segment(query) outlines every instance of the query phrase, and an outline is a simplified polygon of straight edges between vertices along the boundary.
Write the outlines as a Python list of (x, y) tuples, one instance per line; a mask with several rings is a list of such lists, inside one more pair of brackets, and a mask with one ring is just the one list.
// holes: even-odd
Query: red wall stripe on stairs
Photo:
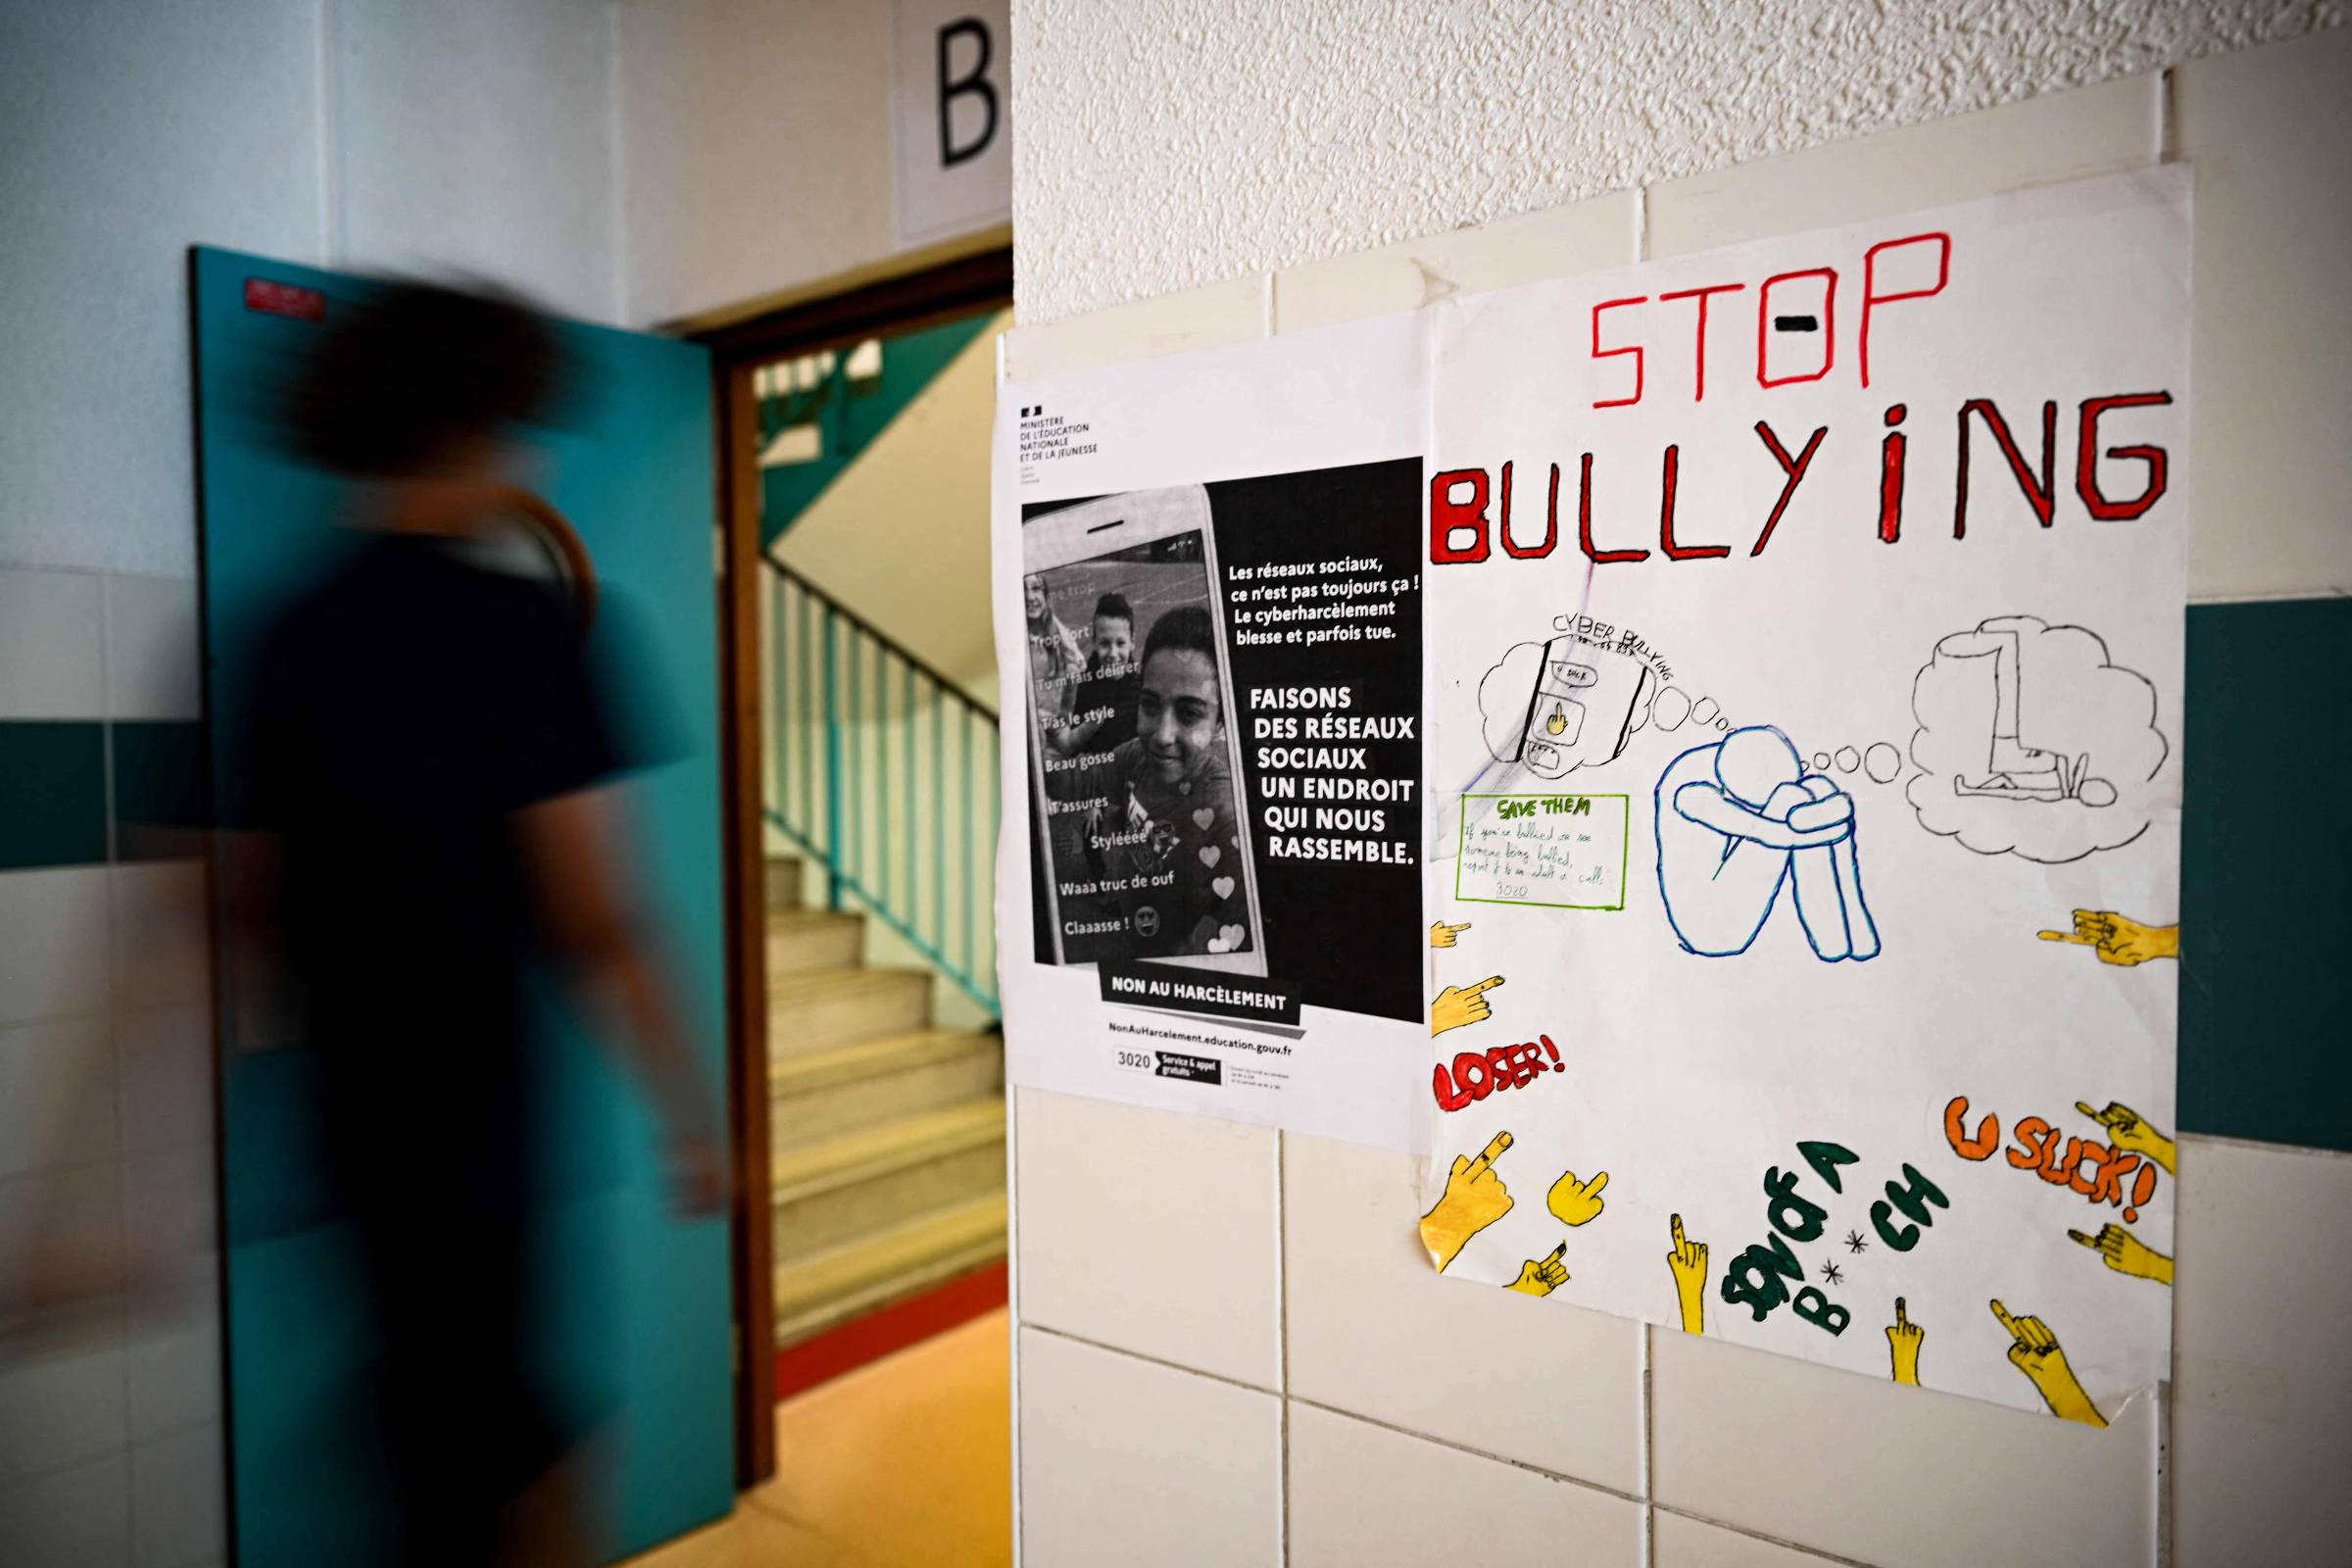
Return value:
[(926, 1292), (853, 1320), (777, 1352), (775, 1370), (776, 1399), (781, 1400), (997, 1309), (1007, 1300), (1007, 1266), (1002, 1260), (946, 1282)]

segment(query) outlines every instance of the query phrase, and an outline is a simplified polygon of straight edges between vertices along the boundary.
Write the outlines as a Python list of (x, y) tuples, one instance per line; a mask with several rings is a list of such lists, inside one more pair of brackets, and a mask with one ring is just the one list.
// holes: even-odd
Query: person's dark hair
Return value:
[(1214, 663), (1216, 653), (1212, 626), (1207, 609), (1198, 606), (1182, 606), (1164, 612), (1152, 626), (1147, 638), (1143, 658), (1146, 664), (1155, 653), (1165, 651), (1197, 651)]
[(1098, 601), (1093, 613), (1096, 618), (1111, 618), (1125, 621), (1133, 628), (1134, 614), (1131, 604), (1123, 594), (1115, 591), (1103, 594)]
[(470, 438), (491, 436), (552, 413), (568, 387), (564, 356), (548, 322), (515, 298), (415, 281), (382, 284), (366, 301), (334, 303), (324, 333), (294, 379), (284, 414), (291, 440), (304, 458), (331, 470), (360, 477), (394, 477), (427, 471)]

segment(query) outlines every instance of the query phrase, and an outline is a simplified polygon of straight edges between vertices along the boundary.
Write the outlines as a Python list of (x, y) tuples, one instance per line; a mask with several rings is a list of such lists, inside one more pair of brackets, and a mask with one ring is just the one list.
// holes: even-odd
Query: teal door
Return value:
[[(715, 1104), (722, 1095), (724, 955), (710, 364), (701, 347), (598, 326), (558, 324), (594, 390), (563, 429), (535, 433), (546, 494), (578, 529), (614, 614), (597, 617), (600, 664), (618, 673), (621, 716), (656, 730), (672, 761), (632, 781), (637, 866)], [(357, 1391), (370, 1351), (347, 1239), (316, 1197), (305, 1051), (236, 1038), (237, 1002), (227, 972), (218, 975), (223, 1044), (221, 1151), (226, 1367), (234, 1542), (245, 1568), (380, 1562), (388, 1540), (381, 1469)], [(560, 1295), (582, 1309), (550, 1329), (550, 1353), (578, 1385), (621, 1401), (612, 1494), (615, 1551), (633, 1551), (723, 1514), (732, 1503), (733, 1440), (729, 1257), (725, 1219), (679, 1221), (667, 1207), (655, 1136), (632, 1084), (551, 1002), (566, 1177)], [(364, 279), (201, 247), (192, 263), (208, 720), (216, 737), (237, 733), (253, 641), (276, 601), (342, 542), (343, 484), (292, 463), (273, 447), (263, 413), (278, 380), (319, 330), (317, 318), (367, 296)], [(233, 822), (241, 788), (234, 746), (214, 747), (215, 800)]]

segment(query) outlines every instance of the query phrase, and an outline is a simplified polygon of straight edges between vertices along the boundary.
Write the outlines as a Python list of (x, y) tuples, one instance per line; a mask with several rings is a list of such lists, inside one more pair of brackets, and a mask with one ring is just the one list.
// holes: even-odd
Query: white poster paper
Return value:
[(1000, 389), (994, 581), (1006, 737), (998, 905), (1012, 1081), (1431, 1152), (1419, 1234), (1445, 1274), (2089, 1423), (2161, 1377), (2169, 1351), (2188, 380), (2188, 174), (2169, 168), (1440, 303), (1414, 315)]
[(1442, 303), (1434, 309), (1427, 584), (1430, 1045), (1419, 1093), (1435, 1133), (1421, 1234), (1446, 1273), (1894, 1379), (2096, 1423), (2162, 1375), (2169, 1352), (2187, 422), (2188, 176), (2170, 168)]
[(1420, 322), (1396, 318), (999, 389), (995, 476), (995, 593), (1005, 743), (998, 911), (1009, 1075), (1012, 1082), (1416, 1150), (1427, 1131), (1413, 1086), (1428, 1050), (1421, 948), (1423, 415)]

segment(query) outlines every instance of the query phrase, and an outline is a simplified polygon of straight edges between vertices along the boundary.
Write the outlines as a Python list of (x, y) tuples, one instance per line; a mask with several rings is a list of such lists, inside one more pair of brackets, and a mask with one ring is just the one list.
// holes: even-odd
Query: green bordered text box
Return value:
[[(1568, 791), (1534, 794), (1465, 794), (1459, 797), (1455, 889), (1456, 903), (1488, 903), (1513, 906), (1611, 910), (1624, 908), (1627, 862), (1630, 858), (1630, 795)], [(1515, 900), (1466, 897), (1460, 890), (1462, 858), (1466, 853), (1471, 802), (1544, 801), (1549, 800), (1584, 800), (1597, 803), (1612, 801), (1619, 803), (1621, 842), (1619, 876), (1615, 903), (1568, 904), (1530, 900)]]

